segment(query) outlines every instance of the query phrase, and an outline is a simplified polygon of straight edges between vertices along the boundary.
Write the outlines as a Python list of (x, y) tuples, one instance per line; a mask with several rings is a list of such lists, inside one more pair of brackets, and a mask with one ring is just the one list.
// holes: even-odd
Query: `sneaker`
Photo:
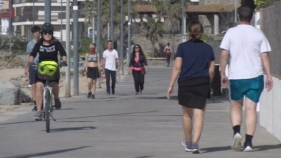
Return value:
[(243, 151), (245, 152), (249, 152), (253, 151), (253, 148), (251, 143), (245, 143), (244, 146)]
[(116, 94), (115, 93), (115, 89), (112, 89), (112, 95)]
[(32, 110), (33, 111), (37, 111), (37, 106), (35, 105)]
[(231, 149), (237, 151), (241, 151), (242, 146), (241, 145), (242, 135), (241, 137), (240, 133), (236, 133), (233, 138)]
[(61, 103), (59, 99), (55, 99), (55, 108), (57, 109), (61, 109)]
[(182, 145), (186, 148), (184, 149), (188, 152), (191, 152), (192, 150), (192, 142), (187, 142), (183, 140), (182, 143)]
[(143, 88), (140, 92), (141, 95), (143, 92)]
[(194, 142), (192, 144), (192, 153), (195, 154), (201, 154), (202, 153), (200, 149), (198, 144)]
[(42, 112), (41, 111), (37, 111), (34, 117), (35, 121), (41, 121), (42, 119)]
[(95, 95), (93, 93), (91, 97), (93, 98), (91, 99), (95, 99)]
[(88, 92), (87, 98), (90, 98), (92, 94), (91, 92)]
[(136, 92), (135, 95), (138, 95), (139, 93), (140, 92)]

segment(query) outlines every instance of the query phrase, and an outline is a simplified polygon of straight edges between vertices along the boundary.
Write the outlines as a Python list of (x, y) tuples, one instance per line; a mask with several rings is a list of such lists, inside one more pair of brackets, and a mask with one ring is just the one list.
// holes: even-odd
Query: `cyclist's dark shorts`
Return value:
[[(56, 71), (57, 75), (56, 73), (57, 79), (54, 80), (50, 80), (49, 83), (55, 82), (55, 83), (59, 84), (60, 76), (60, 72), (59, 69), (57, 73)], [(39, 79), (37, 75), (36, 74), (36, 78), (37, 82), (43, 82), (41, 83), (45, 84), (46, 80)]]
[(36, 84), (37, 80), (37, 70), (33, 68), (29, 68), (29, 81), (30, 85), (35, 84)]

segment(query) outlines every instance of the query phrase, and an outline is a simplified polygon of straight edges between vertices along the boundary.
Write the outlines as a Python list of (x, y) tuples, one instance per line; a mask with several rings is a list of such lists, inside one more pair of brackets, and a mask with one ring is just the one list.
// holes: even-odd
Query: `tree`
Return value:
[[(123, 24), (119, 23), (121, 18), (125, 19), (125, 14), (126, 16), (128, 13), (128, 7), (127, 2), (128, 1), (124, 0), (123, 9), (124, 17), (121, 17), (121, 7), (120, 0), (114, 0), (114, 41), (115, 43), (119, 43), (121, 34), (120, 33), (120, 26), (123, 25), (124, 30), (124, 40), (127, 35), (127, 31), (128, 26), (127, 23), (129, 23), (125, 20)], [(102, 0), (101, 3), (101, 49), (105, 49), (106, 48), (107, 38), (108, 33), (107, 32), (107, 26), (110, 21), (110, 0)], [(86, 6), (88, 6), (83, 9), (83, 11), (85, 14), (85, 22), (89, 23), (90, 24), (92, 23), (93, 15), (93, 1), (91, 0), (86, 0), (85, 5)], [(137, 14), (133, 7), (132, 6), (132, 10), (131, 15), (133, 20), (137, 15)], [(131, 4), (133, 5), (139, 2), (135, 2)], [(116, 44), (119, 45), (121, 44)], [(125, 40), (124, 41), (125, 44)]]

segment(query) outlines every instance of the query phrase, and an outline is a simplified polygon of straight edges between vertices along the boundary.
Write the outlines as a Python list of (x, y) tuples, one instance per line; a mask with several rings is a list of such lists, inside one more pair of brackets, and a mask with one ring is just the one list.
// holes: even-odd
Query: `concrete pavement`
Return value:
[(122, 81), (118, 81), (116, 88), (116, 95), (106, 95), (105, 90), (98, 90), (95, 100), (87, 99), (85, 95), (62, 100), (63, 105), (62, 109), (54, 112), (54, 116), (58, 122), (51, 122), (51, 129), (50, 133), (45, 133), (45, 122), (33, 122), (34, 112), (22, 113), (18, 117), (0, 122), (0, 158), (18, 158), (35, 157), (58, 158), (169, 158), (179, 158), (192, 157), (213, 158), (221, 157), (234, 158), (244, 158), (248, 157), (263, 158), (281, 158), (281, 145), (275, 138), (262, 128), (258, 126), (253, 142), (254, 147), (256, 151), (251, 153), (235, 152), (230, 150), (230, 146), (232, 138), (232, 130), (229, 119), (229, 103), (226, 99), (219, 97), (215, 97), (215, 103), (209, 101), (206, 113), (205, 125), (200, 144), (203, 154), (199, 155), (195, 155), (185, 152), (181, 142), (183, 138), (181, 115), (181, 108), (177, 103), (176, 97), (170, 100), (166, 100), (166, 92), (170, 77), (171, 68), (167, 68), (160, 62), (150, 62), (150, 72), (146, 75), (146, 79), (144, 94), (140, 95), (134, 95), (133, 80), (131, 75), (126, 76)]

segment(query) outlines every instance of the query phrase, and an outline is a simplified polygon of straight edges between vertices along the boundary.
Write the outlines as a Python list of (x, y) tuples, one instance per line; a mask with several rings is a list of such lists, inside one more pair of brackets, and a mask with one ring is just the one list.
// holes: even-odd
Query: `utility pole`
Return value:
[(182, 36), (186, 35), (185, 34), (185, 7), (184, 0), (180, 0), (182, 1)]
[(235, 25), (237, 25), (237, 0), (235, 0)]
[(12, 53), (12, 9), (13, 11), (12, 6), (12, 1), (9, 1), (9, 45), (10, 43), (9, 48), (10, 53)]
[(95, 17), (96, 13), (95, 6), (95, 0), (93, 0), (93, 13), (92, 26), (92, 43), (95, 43)]
[(77, 0), (73, 0), (73, 39), (72, 37), (73, 41), (74, 64), (74, 94), (75, 96), (79, 95), (79, 69), (78, 64), (79, 60), (78, 55), (78, 23), (78, 4)]
[(128, 46), (127, 61), (129, 65), (129, 63), (131, 51), (131, 14), (130, 16), (131, 12), (131, 7), (130, 0), (128, 0)]
[(124, 23), (123, 19), (124, 15), (123, 6), (123, 0), (121, 0), (121, 19), (120, 32), (121, 36), (120, 37), (120, 44), (121, 42), (120, 46), (121, 44), (120, 48), (121, 46), (120, 51), (120, 60), (121, 70), (121, 74), (124, 75), (124, 61), (123, 57), (124, 57), (123, 51), (124, 47), (124, 41), (123, 36), (124, 38), (123, 27), (123, 23)]
[(111, 0), (110, 7), (110, 11), (111, 9), (110, 14), (111, 12), (110, 21), (110, 40), (112, 40), (113, 41), (113, 45), (114, 45), (114, 0)]
[(51, 0), (45, 0), (45, 4), (44, 8), (45, 14), (45, 23), (51, 23)]
[(65, 97), (71, 97), (71, 92), (70, 94), (71, 90), (70, 77), (70, 0), (67, 0), (66, 3), (66, 39), (65, 37), (66, 41), (66, 45), (67, 59), (67, 64), (68, 66), (66, 68), (66, 76), (65, 93)]
[[(102, 64), (102, 56), (100, 44), (101, 42), (101, 32), (100, 34), (101, 30), (101, 0), (98, 0), (97, 11), (97, 51), (99, 54), (99, 58)], [(101, 77), (98, 81), (100, 82), (98, 84), (99, 88), (101, 88), (101, 81), (100, 83)]]

